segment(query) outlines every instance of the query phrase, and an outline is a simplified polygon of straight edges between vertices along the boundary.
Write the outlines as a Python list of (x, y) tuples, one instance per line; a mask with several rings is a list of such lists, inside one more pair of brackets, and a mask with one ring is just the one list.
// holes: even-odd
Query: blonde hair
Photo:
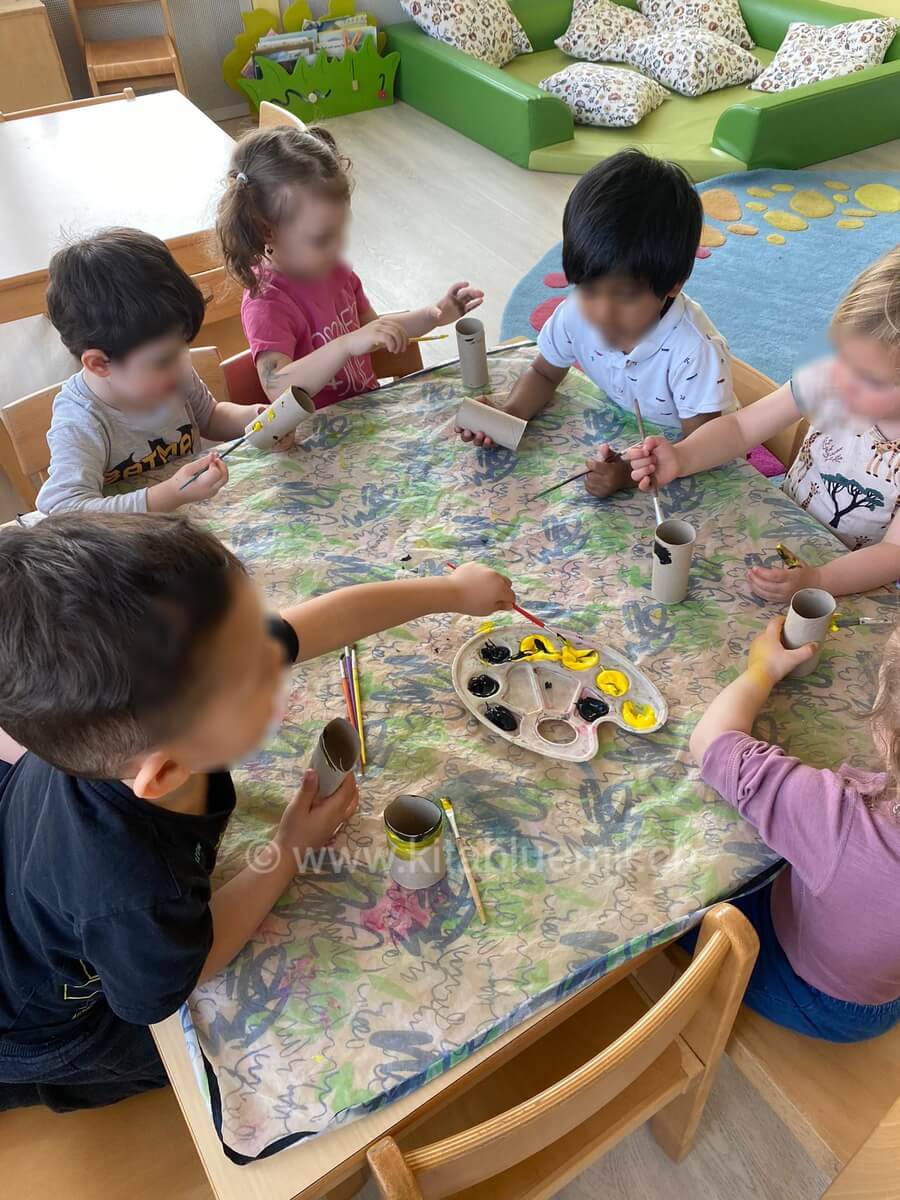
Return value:
[(291, 212), (298, 186), (348, 202), (352, 190), (348, 160), (340, 155), (333, 137), (327, 130), (314, 126), (301, 130), (287, 125), (252, 131), (240, 140), (233, 151), (225, 189), (218, 203), (216, 225), (226, 268), (253, 296), (260, 290), (259, 268), (266, 256), (267, 246), (276, 228)]
[(900, 245), (897, 245), (862, 272), (839, 303), (832, 319), (832, 329), (865, 335), (876, 339), (895, 352), (900, 352)]

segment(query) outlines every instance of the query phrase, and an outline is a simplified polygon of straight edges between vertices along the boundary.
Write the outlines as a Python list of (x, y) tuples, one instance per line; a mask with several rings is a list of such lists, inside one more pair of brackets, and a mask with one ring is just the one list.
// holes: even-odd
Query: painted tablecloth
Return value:
[[(511, 1026), (684, 926), (690, 915), (747, 883), (776, 860), (752, 829), (703, 785), (686, 751), (690, 731), (711, 697), (736, 674), (751, 638), (775, 610), (748, 594), (744, 573), (752, 563), (774, 564), (779, 539), (809, 561), (821, 561), (840, 550), (830, 535), (744, 462), (669, 486), (663, 503), (698, 527), (689, 601), (665, 610), (649, 597), (652, 510), (647, 496), (630, 492), (601, 503), (575, 485), (531, 504), (529, 496), (577, 469), (591, 447), (606, 439), (621, 448), (636, 438), (633, 420), (572, 371), (552, 409), (532, 423), (518, 454), (465, 448), (451, 433), (460, 393), (457, 368), (447, 367), (319, 413), (311, 432), (287, 455), (234, 452), (229, 485), (197, 514), (234, 548), (276, 607), (345, 584), (441, 570), (445, 559), (485, 561), (511, 575), (521, 601), (544, 618), (619, 648), (650, 675), (669, 701), (669, 724), (649, 738), (607, 728), (595, 761), (563, 765), (493, 738), (465, 709), (450, 685), (452, 655), (481, 623), (472, 617), (435, 616), (392, 630), (359, 646), (369, 761), (359, 813), (313, 868), (296, 881), (229, 969), (195, 991), (183, 1013), (185, 1032), (227, 1153), (242, 1162), (370, 1110), (423, 1084)], [(757, 732), (820, 766), (847, 760), (872, 765), (866, 721), (884, 631), (857, 627), (831, 637), (815, 675), (780, 686), (760, 719)], [(240, 804), (221, 848), (217, 877), (223, 881), (253, 859), (294, 790), (324, 721), (343, 713), (338, 658), (333, 656), (297, 668), (288, 717), (280, 734), (235, 775)], [(447, 879), (426, 892), (403, 892), (388, 879), (381, 812), (388, 800), (403, 793), (451, 797), (474, 856), (490, 924), (479, 925), (452, 843)], [(535, 351), (522, 347), (490, 358), (494, 392), (505, 393)], [(845, 612), (884, 613), (894, 599), (885, 592), (841, 607)]]

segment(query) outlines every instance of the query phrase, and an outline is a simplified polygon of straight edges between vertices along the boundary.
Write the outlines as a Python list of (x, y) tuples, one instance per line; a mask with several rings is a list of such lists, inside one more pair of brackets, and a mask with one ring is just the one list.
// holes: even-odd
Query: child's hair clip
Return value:
[(238, 184), (247, 185), (250, 183), (249, 178), (245, 172), (241, 171), (237, 171), (234, 176), (235, 180)]

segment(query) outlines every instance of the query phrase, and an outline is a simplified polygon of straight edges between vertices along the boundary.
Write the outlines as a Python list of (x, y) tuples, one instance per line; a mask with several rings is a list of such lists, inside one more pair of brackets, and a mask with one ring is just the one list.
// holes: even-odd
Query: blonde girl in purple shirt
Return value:
[(774, 1022), (810, 1036), (836, 1042), (852, 1042), (878, 1036), (900, 1021), (900, 665), (900, 629), (887, 641), (872, 718), (872, 735), (880, 770), (868, 773), (843, 764), (836, 771), (816, 769), (752, 735), (752, 725), (776, 684), (816, 651), (812, 645), (789, 651), (781, 645), (782, 618), (774, 618), (751, 645), (746, 670), (712, 702), (694, 730), (689, 748), (701, 767), (701, 777), (758, 830), (765, 843), (787, 860), (787, 867), (766, 887), (734, 901), (751, 920), (760, 936), (760, 954), (745, 995), (747, 1005)]

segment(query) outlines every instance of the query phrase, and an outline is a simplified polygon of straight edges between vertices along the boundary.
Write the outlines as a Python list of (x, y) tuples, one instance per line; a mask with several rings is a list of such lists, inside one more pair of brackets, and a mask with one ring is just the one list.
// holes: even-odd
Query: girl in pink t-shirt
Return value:
[(239, 141), (233, 153), (226, 187), (218, 206), (217, 227), (228, 271), (246, 288), (242, 304), (242, 322), (264, 390), (273, 401), (289, 386), (299, 386), (312, 396), (318, 409), (378, 387), (370, 356), (377, 347), (402, 353), (411, 337), (424, 335), (436, 326), (452, 323), (482, 303), (483, 293), (464, 282), (454, 283), (435, 305), (380, 318), (368, 300), (359, 278), (342, 259), (350, 207), (351, 185), (347, 161), (340, 156), (332, 136), (324, 129), (281, 126), (253, 131)]

